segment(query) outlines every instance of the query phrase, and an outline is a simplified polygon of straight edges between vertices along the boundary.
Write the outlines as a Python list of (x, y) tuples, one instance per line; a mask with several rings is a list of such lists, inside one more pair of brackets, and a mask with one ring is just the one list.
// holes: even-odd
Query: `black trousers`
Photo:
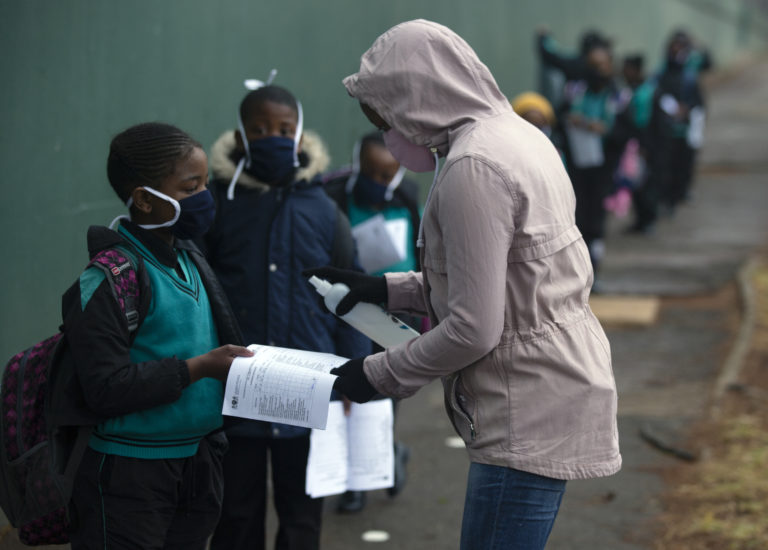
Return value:
[(612, 174), (609, 166), (603, 165), (598, 167), (584, 168), (572, 168), (571, 175), (576, 201), (576, 224), (583, 236), (588, 246), (596, 239), (603, 239), (605, 231), (606, 212), (603, 203), (605, 198), (610, 194), (612, 187)]
[(211, 550), (264, 550), (266, 546), (265, 520), (267, 508), (267, 459), (271, 463), (274, 501), (279, 523), (275, 546), (276, 550), (314, 550), (319, 549), (323, 499), (314, 499), (305, 494), (306, 469), (309, 450), (309, 435), (295, 438), (265, 438), (231, 437), (229, 451), (224, 458), (224, 498), (221, 518), (211, 542)]
[(686, 200), (693, 182), (696, 151), (689, 146), (685, 137), (669, 139), (668, 150), (664, 172), (664, 181), (661, 191), (661, 200), (667, 207), (674, 208)]
[(221, 450), (204, 438), (201, 442), (197, 454), (189, 458), (175, 459), (138, 459), (100, 453), (89, 448), (85, 454), (75, 481), (71, 507), (72, 530), (70, 537), (72, 550), (203, 550), (219, 518), (223, 488)]

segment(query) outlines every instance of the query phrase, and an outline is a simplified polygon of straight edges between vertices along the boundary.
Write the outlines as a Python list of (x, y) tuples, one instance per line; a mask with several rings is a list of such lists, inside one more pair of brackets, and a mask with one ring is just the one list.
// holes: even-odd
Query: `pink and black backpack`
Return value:
[[(69, 542), (69, 522), (68, 509), (73, 480), (94, 425), (61, 426), (50, 410), (52, 381), (64, 361), (72, 361), (65, 338), (66, 328), (62, 327), (58, 333), (13, 356), (4, 368), (0, 390), (0, 506), (13, 526), (18, 528), (19, 539), (26, 545), (60, 544)], [(102, 268), (113, 294), (125, 315), (131, 335), (135, 334), (140, 322), (139, 294), (140, 290), (139, 271), (144, 269), (140, 256), (136, 255), (137, 260), (119, 248), (109, 248), (94, 254), (87, 267)]]

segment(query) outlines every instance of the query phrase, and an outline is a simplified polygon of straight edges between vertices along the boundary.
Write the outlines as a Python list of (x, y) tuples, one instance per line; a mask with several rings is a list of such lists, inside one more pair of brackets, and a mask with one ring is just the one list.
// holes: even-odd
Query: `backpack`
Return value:
[[(51, 410), (54, 380), (65, 362), (73, 360), (65, 339), (65, 326), (58, 333), (13, 356), (5, 366), (0, 387), (0, 506), (13, 526), (18, 528), (19, 539), (26, 545), (61, 544), (69, 542), (69, 503), (74, 479), (94, 425), (64, 426)], [(140, 323), (140, 306), (139, 301), (141, 276), (146, 276), (140, 254), (135, 259), (118, 247), (97, 251), (86, 267), (96, 267), (104, 271), (111, 290), (126, 317), (130, 333), (134, 335)], [(79, 285), (76, 280), (68, 292)]]

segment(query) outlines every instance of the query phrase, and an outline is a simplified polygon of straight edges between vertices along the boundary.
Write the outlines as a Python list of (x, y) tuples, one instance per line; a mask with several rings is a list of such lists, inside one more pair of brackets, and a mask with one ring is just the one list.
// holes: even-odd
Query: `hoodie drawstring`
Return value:
[[(433, 190), (438, 177), (440, 167), (438, 154), (435, 150), (433, 152), (435, 159), (435, 169), (432, 183), (430, 186), (425, 203), (423, 212), (426, 214)], [(424, 216), (422, 215), (419, 225), (418, 236), (416, 244), (417, 248), (424, 248), (423, 229), (423, 224)]]

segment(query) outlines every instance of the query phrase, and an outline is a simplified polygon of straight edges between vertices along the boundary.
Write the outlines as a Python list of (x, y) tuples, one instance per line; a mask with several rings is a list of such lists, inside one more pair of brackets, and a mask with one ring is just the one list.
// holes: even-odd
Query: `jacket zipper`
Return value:
[(271, 345), (271, 338), (269, 318), (269, 305), (270, 271), (269, 267), (271, 262), (271, 238), (273, 230), (273, 226), (280, 210), (284, 204), (284, 190), (279, 188), (275, 190), (275, 207), (271, 213), (267, 231), (265, 251), (266, 254), (264, 267), (265, 271), (264, 306), (264, 317), (263, 321), (266, 328), (266, 335), (267, 344)]
[(462, 406), (458, 401), (456, 395), (456, 388), (459, 377), (458, 373), (453, 379), (451, 387), (451, 400), (454, 411), (458, 413), (469, 424), (471, 441), (474, 441), (476, 436), (475, 428), (473, 420), (469, 414), (465, 412)]

